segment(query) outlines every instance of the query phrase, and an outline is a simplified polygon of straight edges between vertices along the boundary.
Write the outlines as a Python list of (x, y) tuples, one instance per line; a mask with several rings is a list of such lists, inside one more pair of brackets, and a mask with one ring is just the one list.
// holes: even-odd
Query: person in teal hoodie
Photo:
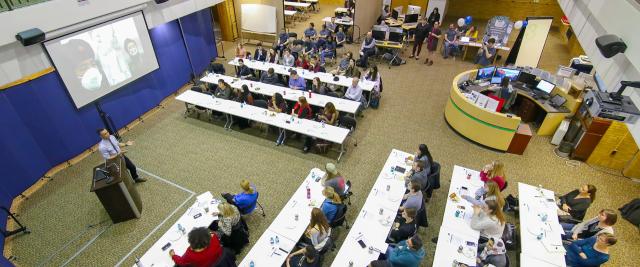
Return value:
[(418, 267), (425, 255), (425, 251), (423, 247), (423, 243), (418, 235), (415, 235), (410, 238), (406, 240), (400, 242), (394, 247), (389, 246), (387, 250), (386, 257), (386, 261), (382, 260), (374, 261), (369, 264), (370, 267), (382, 266), (401, 267)]

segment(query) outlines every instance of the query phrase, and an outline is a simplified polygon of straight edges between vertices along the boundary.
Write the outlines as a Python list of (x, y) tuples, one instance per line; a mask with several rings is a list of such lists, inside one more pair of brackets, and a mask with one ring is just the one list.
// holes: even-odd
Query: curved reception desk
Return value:
[[(454, 131), (472, 141), (481, 145), (500, 151), (509, 151), (513, 141), (515, 143), (514, 137), (522, 126), (528, 127), (519, 115), (520, 111), (515, 114), (507, 114), (498, 112), (478, 106), (461, 91), (458, 86), (462, 82), (470, 80), (476, 76), (476, 70), (471, 70), (459, 74), (453, 80), (449, 98), (445, 108), (445, 120)], [(537, 135), (553, 135), (562, 120), (574, 113), (579, 105), (579, 101), (570, 96), (562, 88), (556, 88), (551, 94), (559, 94), (566, 97), (567, 101), (562, 107), (556, 108), (552, 107), (547, 101), (535, 99), (524, 91), (518, 89), (517, 100), (513, 107), (529, 112), (524, 109), (528, 107), (537, 115), (534, 116), (538, 126)], [(474, 85), (478, 92), (489, 89)]]

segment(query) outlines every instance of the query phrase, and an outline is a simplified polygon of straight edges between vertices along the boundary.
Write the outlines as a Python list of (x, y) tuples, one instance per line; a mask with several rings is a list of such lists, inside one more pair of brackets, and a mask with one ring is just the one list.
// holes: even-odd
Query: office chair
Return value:
[(350, 229), (349, 223), (348, 222), (346, 218), (346, 214), (348, 209), (347, 205), (343, 204), (341, 204), (338, 209), (337, 213), (336, 214), (336, 218), (329, 224), (332, 229), (331, 235), (329, 237), (332, 243), (330, 250), (333, 251), (336, 249), (336, 246), (334, 242), (333, 243), (332, 235), (335, 235), (337, 230), (342, 226), (344, 225), (346, 229)]
[(419, 227), (423, 227), (427, 228), (428, 226), (428, 219), (426, 210), (426, 206), (424, 202), (424, 200), (421, 205), (421, 207), (418, 211), (416, 215), (416, 224), (417, 228)]
[(260, 209), (263, 217), (266, 217), (266, 215), (263, 207), (258, 200), (260, 195), (258, 191), (257, 193), (256, 204)]
[(431, 167), (430, 174), (429, 174), (427, 179), (428, 183), (428, 185), (423, 192), (425, 197), (425, 200), (428, 202), (432, 195), (434, 189), (439, 189), (440, 187), (440, 173), (441, 165), (437, 162), (433, 162), (433, 166)]

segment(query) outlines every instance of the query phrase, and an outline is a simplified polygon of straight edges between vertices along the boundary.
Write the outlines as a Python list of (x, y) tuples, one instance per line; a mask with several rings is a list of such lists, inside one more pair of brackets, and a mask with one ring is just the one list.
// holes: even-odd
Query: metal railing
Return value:
[(38, 4), (44, 2), (51, 1), (49, 0), (0, 0), (0, 12), (4, 12), (9, 11), (28, 6)]

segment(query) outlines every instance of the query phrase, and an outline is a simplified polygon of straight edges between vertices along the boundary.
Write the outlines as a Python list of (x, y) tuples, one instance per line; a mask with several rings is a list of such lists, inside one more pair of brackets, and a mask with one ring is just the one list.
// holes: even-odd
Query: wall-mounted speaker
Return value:
[(37, 28), (33, 28), (28, 30), (20, 32), (15, 36), (18, 41), (24, 46), (28, 46), (34, 44), (44, 41), (45, 37), (45, 33), (41, 30)]
[(612, 34), (604, 35), (596, 38), (596, 44), (602, 55), (606, 58), (610, 58), (619, 53), (623, 53), (626, 51), (627, 47), (623, 40), (617, 36)]

